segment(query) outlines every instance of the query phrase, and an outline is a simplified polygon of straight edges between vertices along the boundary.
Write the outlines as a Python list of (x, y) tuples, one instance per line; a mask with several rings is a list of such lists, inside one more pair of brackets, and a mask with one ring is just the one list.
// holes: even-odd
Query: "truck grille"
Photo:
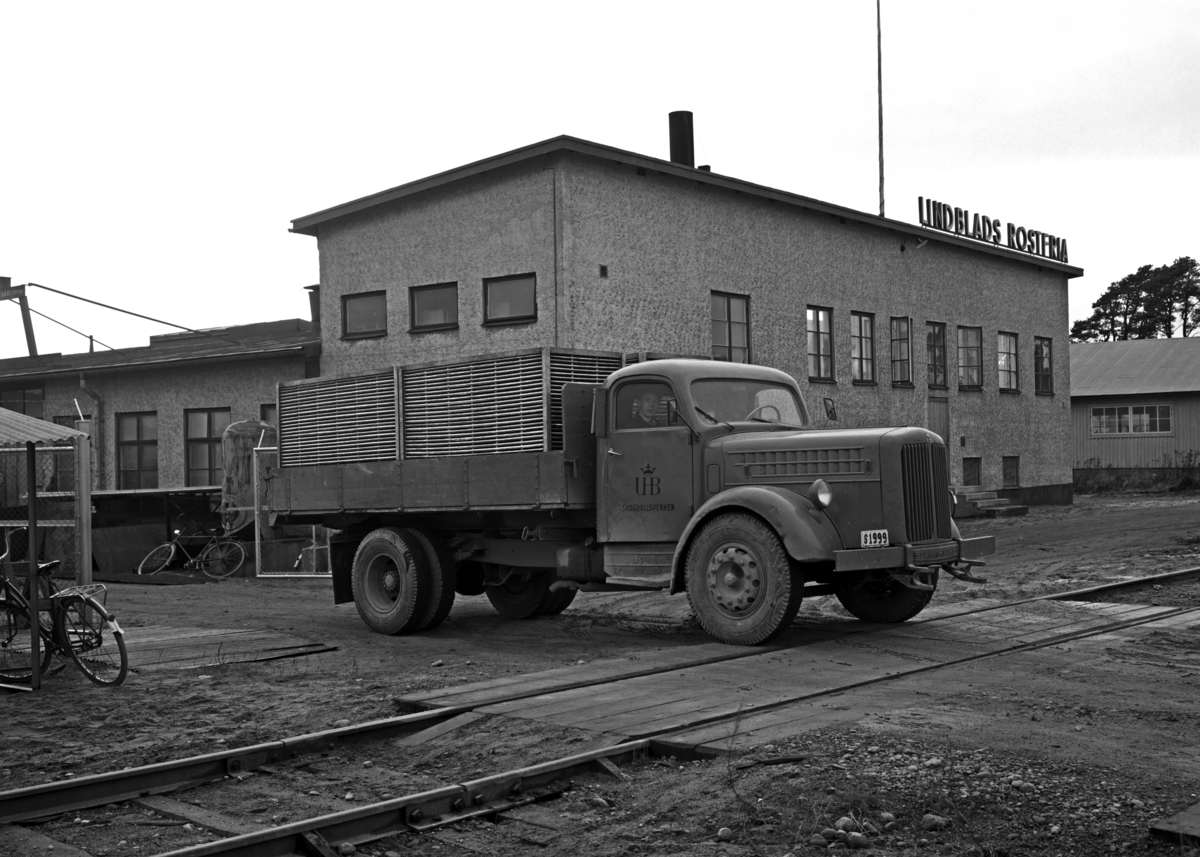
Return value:
[(395, 377), (392, 371), (364, 376), (313, 381), (279, 387), (279, 427), (280, 463), (285, 466), (395, 459), (397, 452), (397, 434)]
[(910, 543), (937, 539), (951, 538), (948, 465), (945, 446), (921, 443), (904, 445), (901, 450), (906, 534)]

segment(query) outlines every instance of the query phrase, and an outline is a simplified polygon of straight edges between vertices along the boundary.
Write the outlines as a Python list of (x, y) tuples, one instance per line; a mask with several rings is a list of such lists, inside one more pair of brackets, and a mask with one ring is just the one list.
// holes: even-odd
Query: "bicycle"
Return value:
[(51, 670), (53, 655), (72, 660), (88, 679), (100, 686), (116, 686), (124, 681), (128, 672), (128, 661), (123, 632), (112, 613), (104, 605), (106, 591), (103, 584), (91, 584), (59, 589), (51, 574), (60, 562), (38, 563), (39, 615), (35, 624), (21, 582), (14, 582), (8, 574), (12, 536), (27, 528), (5, 530), (5, 551), (0, 556), (0, 596), (0, 680), (29, 681), (33, 674), (33, 635), (35, 626), (40, 638), (41, 674), (56, 672), (63, 667)]
[[(168, 567), (181, 553), (185, 558), (184, 569), (199, 569), (210, 578), (221, 579), (231, 576), (241, 568), (247, 558), (244, 545), (236, 539), (220, 537), (220, 530), (205, 530), (196, 526), (200, 533), (184, 536), (182, 528), (175, 529), (171, 540), (153, 549), (140, 563), (137, 574), (153, 575)], [(206, 538), (204, 545), (196, 555), (190, 552), (182, 539)]]

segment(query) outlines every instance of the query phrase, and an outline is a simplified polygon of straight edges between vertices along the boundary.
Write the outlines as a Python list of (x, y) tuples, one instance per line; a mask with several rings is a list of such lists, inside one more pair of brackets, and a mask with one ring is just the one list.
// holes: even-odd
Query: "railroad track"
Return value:
[[(209, 855), (332, 855), (340, 843), (362, 843), (402, 832), (423, 832), (478, 816), (493, 816), (557, 796), (564, 781), (598, 767), (610, 771), (636, 757), (707, 755), (712, 751), (679, 739), (688, 733), (720, 731), (723, 724), (866, 686), (894, 681), (979, 660), (1010, 655), (1167, 620), (1188, 621), (1200, 612), (1200, 605), (1153, 608), (1136, 607), (1097, 614), (1059, 626), (1014, 629), (1012, 618), (992, 619), (994, 615), (1043, 602), (1095, 600), (1107, 594), (1200, 578), (1200, 567), (1159, 575), (945, 613), (897, 626), (853, 625), (834, 633), (811, 634), (796, 642), (704, 657), (676, 657), (671, 663), (638, 669), (616, 668), (584, 680), (553, 677), (526, 685), (482, 687), (464, 693), (465, 702), (412, 698), (408, 703), (419, 710), (398, 716), (221, 752), (0, 793), (0, 824), (48, 819), (102, 805), (138, 800), (153, 808), (146, 798), (213, 783), (236, 783), (257, 771), (275, 775), (291, 767), (302, 769), (314, 754), (399, 740), (419, 743), (490, 714), (537, 717), (537, 705), (548, 706), (561, 716), (582, 706), (596, 709), (613, 690), (645, 683), (663, 689), (678, 675), (740, 668), (740, 662), (782, 655), (832, 642), (860, 646), (895, 636), (897, 632), (938, 634), (938, 629), (978, 620), (1009, 628), (1010, 633), (953, 657), (930, 662), (918, 661), (880, 675), (861, 675), (820, 687), (797, 688), (729, 709), (693, 710), (680, 719), (649, 720), (629, 730), (611, 730), (586, 750), (539, 764), (394, 796), (349, 809), (255, 829), (247, 823), (224, 823), (221, 813), (199, 811), (192, 823), (226, 834), (225, 838), (162, 853), (178, 857)], [(186, 819), (190, 810), (181, 804), (173, 810)], [(544, 722), (564, 724), (548, 715)]]

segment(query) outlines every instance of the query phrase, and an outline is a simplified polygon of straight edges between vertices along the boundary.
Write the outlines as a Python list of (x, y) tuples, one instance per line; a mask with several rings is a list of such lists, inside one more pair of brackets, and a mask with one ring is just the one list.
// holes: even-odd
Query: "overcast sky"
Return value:
[[(291, 219), (562, 133), (666, 160), (670, 110), (694, 111), (697, 161), (719, 173), (872, 213), (878, 213), (875, 3), (870, 0), (717, 4), (672, 2), (532, 3), (273, 2), (137, 3), (0, 3), (0, 116), (0, 274), (17, 283), (35, 282), (194, 328), (309, 315), (304, 287), (319, 281), (315, 238), (288, 233)], [(1108, 284), (1139, 267), (1200, 254), (1195, 202), (1200, 196), (1200, 2), (882, 0), (886, 215), (915, 224), (919, 194), (1063, 237), (1085, 276), (1071, 281), (1071, 319), (1084, 317)], [(111, 347), (137, 346), (170, 329), (32, 288), (31, 307)], [(40, 353), (87, 351), (87, 340), (35, 315)], [(1, 302), (0, 358), (27, 352), (17, 304)]]

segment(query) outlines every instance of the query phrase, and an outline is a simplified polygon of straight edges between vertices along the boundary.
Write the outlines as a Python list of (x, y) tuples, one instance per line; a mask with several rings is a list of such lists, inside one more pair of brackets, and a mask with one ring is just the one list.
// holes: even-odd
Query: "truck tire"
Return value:
[(572, 603), (578, 591), (570, 588), (556, 590), (548, 590), (538, 607), (537, 615), (559, 615)]
[(396, 528), (382, 528), (370, 532), (362, 541), (355, 552), (352, 569), (352, 585), (355, 604), (364, 623), (376, 632), (393, 635), (415, 630), (427, 609), (431, 587), (430, 571), (420, 544), (412, 535)]
[(544, 598), (554, 593), (549, 593), (549, 586), (552, 581), (549, 571), (534, 568), (514, 567), (509, 572), (501, 584), (487, 586), (486, 593), (488, 599), (500, 615), (513, 619), (527, 619), (538, 615)]
[(758, 518), (742, 513), (727, 513), (714, 518), (700, 529), (689, 548), (686, 561), (686, 588), (694, 613), (704, 629), (717, 640), (736, 645), (755, 645), (767, 642), (792, 622), (800, 605), (803, 581), (776, 534)]
[(917, 615), (927, 606), (933, 595), (933, 591), (910, 589), (894, 579), (867, 581), (858, 589), (841, 591), (836, 594), (839, 601), (850, 614), (862, 621), (874, 623), (901, 623)]
[(407, 528), (402, 532), (418, 541), (423, 551), (430, 571), (431, 584), (428, 603), (420, 620), (414, 630), (425, 631), (436, 627), (442, 623), (449, 613), (454, 603), (456, 570), (453, 556), (440, 538), (430, 535), (419, 529)]

